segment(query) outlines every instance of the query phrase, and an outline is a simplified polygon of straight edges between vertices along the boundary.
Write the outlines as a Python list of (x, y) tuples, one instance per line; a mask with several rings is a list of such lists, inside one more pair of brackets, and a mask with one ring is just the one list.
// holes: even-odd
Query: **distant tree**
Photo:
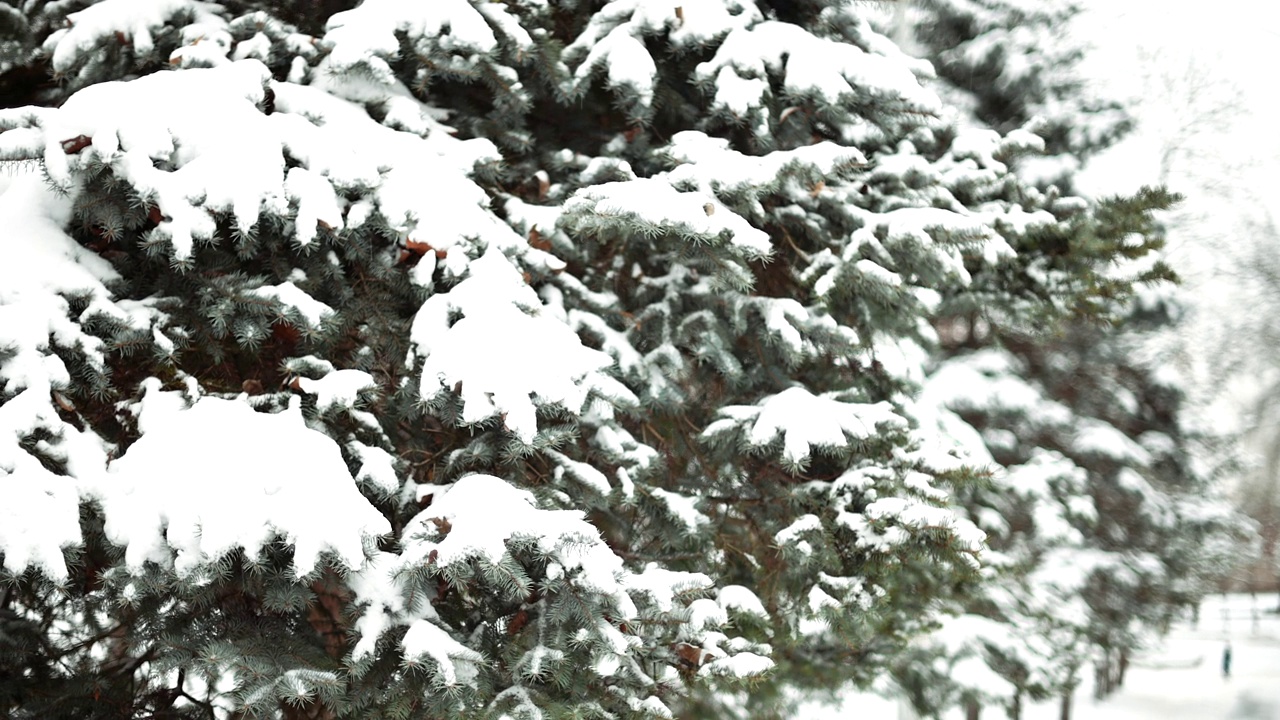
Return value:
[(1017, 0), (918, 0), (911, 24), (922, 55), (932, 61), (944, 88), (942, 95), (978, 122), (1004, 133), (1032, 124), (1045, 142), (1044, 155), (1033, 159), (1036, 179), (1070, 189), (1073, 174), (1083, 161), (1120, 139), (1133, 128), (1133, 117), (1120, 99), (1105, 96), (1079, 70), (1080, 63), (1090, 48), (1070, 32), (1085, 5), (1077, 0), (1048, 0), (1031, 4)]
[[(898, 674), (925, 706), (1002, 704), (1017, 718), (1026, 700), (1062, 695), (1064, 720), (1071, 715), (1070, 698), (1090, 660), (1098, 671), (1098, 691), (1105, 694), (1122, 681), (1128, 655), (1151, 633), (1167, 627), (1171, 616), (1210, 590), (1222, 573), (1224, 556), (1248, 543), (1249, 529), (1214, 490), (1217, 477), (1203, 468), (1209, 442), (1189, 420), (1185, 376), (1179, 375), (1169, 344), (1151, 342), (1180, 322), (1181, 306), (1165, 290), (1143, 290), (1136, 299), (1123, 292), (1131, 283), (1173, 279), (1172, 271), (1159, 260), (1165, 235), (1156, 211), (1167, 211), (1176, 197), (1162, 189), (1143, 189), (1132, 197), (1101, 200), (1075, 236), (1033, 236), (1013, 247), (1032, 274), (1038, 265), (1073, 268), (1067, 276), (1081, 280), (1076, 305), (1045, 315), (1030, 328), (992, 302), (971, 302), (961, 293), (942, 309), (938, 323), (942, 352), (926, 386), (925, 397), (978, 430), (967, 443), (971, 457), (984, 459), (994, 471), (989, 483), (964, 489), (958, 498), (970, 518), (989, 534), (991, 582), (955, 601), (957, 615), (921, 644), (945, 673), (919, 673), (920, 662), (902, 664)], [(1121, 103), (1093, 94), (1076, 67), (1085, 49), (1071, 40), (1069, 25), (1082, 6), (1075, 2), (1019, 3), (1000, 0), (943, 0), (917, 3), (911, 18), (918, 49), (936, 65), (945, 96), (973, 123), (1006, 131), (1026, 126), (1044, 141), (1046, 157), (1018, 165), (1022, 175), (1055, 191), (1072, 188), (1077, 167), (1121, 137), (1132, 125)], [(983, 287), (978, 274), (970, 287)]]

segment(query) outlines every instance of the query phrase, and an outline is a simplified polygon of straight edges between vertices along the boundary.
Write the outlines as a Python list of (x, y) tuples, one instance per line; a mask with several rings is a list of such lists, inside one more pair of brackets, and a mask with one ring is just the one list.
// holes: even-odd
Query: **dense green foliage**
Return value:
[[(969, 435), (1003, 421), (925, 390), (934, 351), (957, 354), (1003, 342), (1030, 367), (1059, 347), (1024, 333), (1031, 325), (1113, 319), (1137, 284), (1167, 279), (1151, 214), (1174, 200), (1159, 189), (1094, 205), (1020, 178), (1010, 164), (1060, 141), (1040, 124), (966, 128), (937, 97), (933, 70), (877, 32), (860, 3), (368, 1), (344, 12), (315, 3), (209, 5), (195, 0), (107, 0), (94, 4), (32, 2), (4, 14), (0, 83), (29, 106), (0, 112), (0, 156), (21, 168), (0, 197), (15, 253), (0, 342), (0, 504), (0, 553), (0, 712), (15, 717), (358, 717), (425, 718), (784, 717), (803, 693), (896, 675), (924, 710), (951, 703), (914, 686), (930, 661), (919, 645), (953, 611), (986, 602), (1000, 558), (1035, 564), (1042, 547), (1020, 556), (975, 508), (988, 505), (1012, 526), (1019, 508)], [(1177, 446), (1176, 402), (1146, 380), (1108, 375), (1118, 352), (1060, 333), (1063, 357), (1041, 392), (1056, 399), (1082, 371), (1101, 384), (1074, 413), (1121, 423), (1128, 436), (1158, 428)], [(1067, 441), (1021, 437), (998, 464), (1030, 463), (1040, 448), (1072, 456)], [(1137, 553), (1179, 527), (1133, 528), (1116, 517)], [(1118, 419), (1102, 398), (1118, 385), (1141, 398)], [(1102, 465), (1101, 480), (1131, 484), (1121, 464)]]

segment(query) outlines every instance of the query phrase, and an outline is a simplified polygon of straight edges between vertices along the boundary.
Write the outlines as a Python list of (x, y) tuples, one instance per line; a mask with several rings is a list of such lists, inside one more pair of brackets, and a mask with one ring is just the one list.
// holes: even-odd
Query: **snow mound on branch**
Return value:
[(800, 387), (794, 387), (763, 399), (755, 406), (727, 406), (718, 412), (723, 417), (704, 429), (703, 436), (709, 438), (751, 422), (747, 440), (754, 447), (768, 446), (781, 436), (783, 440), (783, 458), (792, 463), (799, 464), (808, 458), (813, 447), (844, 447), (851, 440), (864, 440), (878, 434), (877, 425), (901, 429), (906, 427), (906, 421), (886, 402), (871, 404), (841, 402), (827, 395), (817, 396)]
[(154, 407), (142, 437), (119, 459), (112, 463), (98, 490), (104, 513), (108, 538), (125, 548), (128, 567), (137, 572), (150, 560), (185, 574), (238, 548), (255, 557), (273, 539), (282, 538), (294, 547), (294, 571), (301, 577), (314, 570), (323, 552), (331, 552), (347, 566), (356, 569), (364, 564), (366, 539), (391, 532), (389, 522), (360, 495), (336, 444), (328, 437), (307, 427), (297, 407), (278, 414), (257, 413), (245, 403), (203, 396), (190, 409), (175, 411), (164, 408), (164, 422), (156, 422)]
[(744, 188), (759, 189), (768, 188), (782, 181), (790, 168), (802, 168), (821, 176), (827, 176), (844, 167), (866, 163), (866, 157), (856, 148), (840, 146), (828, 141), (785, 151), (776, 151), (758, 156), (746, 155), (731, 149), (729, 139), (708, 136), (700, 131), (681, 131), (673, 136), (670, 145), (662, 152), (679, 165), (668, 174), (669, 181), (678, 184), (687, 179), (693, 180), (704, 190), (727, 190), (738, 191)]
[[(237, 227), (247, 233), (258, 220), (264, 203), (283, 203), (285, 163), (278, 136), (260, 131), (266, 120), (255, 104), (263, 102), (270, 73), (259, 61), (245, 61), (218, 68), (154, 74), (133, 81), (99, 83), (75, 93), (60, 109), (48, 111), (44, 121), (45, 165), (51, 180), (65, 187), (73, 185), (72, 168), (81, 164), (78, 160), (91, 154), (108, 164), (142, 196), (153, 200), (164, 215), (156, 230), (172, 242), (175, 258), (188, 259), (195, 240), (212, 240), (217, 224), (209, 210), (232, 213)], [(93, 141), (77, 155), (68, 155), (66, 143), (82, 137)], [(173, 169), (157, 168), (157, 160)], [(156, 98), (166, 99), (157, 106)]]
[[(449, 252), (453, 247), (471, 242), (482, 247), (506, 249), (527, 247), (526, 240), (488, 210), (489, 195), (466, 176), (479, 164), (501, 160), (496, 147), (486, 139), (459, 140), (439, 131), (424, 137), (375, 123), (363, 107), (313, 88), (273, 82), (277, 113), (267, 116), (287, 153), (331, 185), (333, 190), (362, 197), (346, 209), (345, 224), (334, 224), (335, 228), (362, 226), (377, 209), (386, 222), (408, 240), (426, 245), (448, 257), (444, 268), (460, 276), (467, 265), (464, 252)], [(316, 198), (313, 204), (322, 207), (330, 200), (328, 194)], [(299, 232), (304, 212), (299, 207)]]
[[(666, 611), (672, 610), (677, 594), (709, 587), (713, 582), (703, 574), (674, 572), (652, 568), (638, 575), (627, 570), (581, 511), (539, 508), (533, 494), (492, 475), (474, 474), (432, 491), (432, 504), (409, 521), (402, 533), (403, 554), (378, 553), (368, 566), (352, 574), (357, 605), (368, 605), (354, 627), (362, 636), (353, 653), (357, 660), (372, 653), (378, 637), (390, 627), (401, 625), (416, 627), (426, 619), (437, 621), (431, 628), (422, 628), (402, 642), (406, 657), (432, 656), (441, 666), (444, 679), (467, 682), (467, 664), (475, 660), (438, 627), (440, 623), (432, 607), (411, 600), (415, 592), (407, 578), (425, 566), (441, 568), (478, 559), (494, 565), (512, 560), (510, 542), (528, 543), (545, 560), (547, 579), (567, 578), (577, 593), (599, 594), (611, 616), (623, 620), (635, 618), (639, 612), (631, 594), (646, 595)], [(605, 622), (598, 629), (610, 647), (605, 654), (628, 652), (635, 640)]]
[(1000, 350), (983, 350), (951, 359), (931, 376), (928, 383), (929, 397), (941, 407), (959, 411), (983, 411), (1020, 414), (1032, 419), (1037, 425), (1046, 427), (1069, 426), (1073, 419), (1073, 413), (1062, 404), (1046, 397), (1042, 390), (1021, 376), (1022, 370), (1014, 358)]
[[(944, 530), (953, 536), (959, 551), (976, 555), (983, 550), (987, 534), (968, 520), (959, 516), (953, 509), (934, 505), (903, 497), (883, 497), (868, 504), (862, 513), (841, 513), (837, 521), (860, 535), (859, 543), (866, 547), (888, 552), (910, 540), (921, 531)], [(976, 560), (971, 556), (966, 556), (973, 564), (976, 569)]]
[(394, 72), (383, 58), (397, 56), (402, 48), (397, 33), (405, 33), (412, 37), (433, 37), (449, 47), (460, 51), (486, 53), (498, 46), (496, 37), (477, 8), (465, 0), (435, 0), (429, 3), (407, 2), (400, 0), (367, 0), (354, 9), (335, 14), (328, 20), (325, 41), (333, 46), (331, 61), (335, 70), (362, 66), (379, 77), (394, 78)]
[(671, 570), (661, 567), (657, 563), (649, 562), (643, 571), (628, 576), (626, 583), (630, 589), (648, 596), (661, 612), (670, 612), (675, 607), (677, 595), (704, 590), (713, 586), (712, 580), (703, 573)]
[(914, 433), (919, 445), (918, 454), (928, 467), (938, 472), (958, 470), (965, 467), (978, 468), (992, 468), (995, 462), (980, 433), (955, 412), (948, 408), (942, 398), (946, 396), (947, 388), (927, 380), (917, 402), (909, 404), (908, 413), (916, 421), (917, 427)]
[(295, 309), (305, 321), (310, 328), (319, 328), (324, 320), (335, 312), (327, 305), (316, 300), (299, 288), (292, 281), (287, 281), (278, 285), (265, 285), (253, 289), (250, 294), (275, 300), (285, 306)]
[(965, 265), (965, 255), (971, 253), (979, 255), (987, 265), (993, 266), (1016, 255), (1007, 242), (987, 224), (991, 218), (973, 216), (942, 208), (902, 208), (885, 213), (869, 213), (865, 215), (867, 224), (853, 233), (850, 249), (855, 250), (864, 246), (878, 247), (881, 243), (877, 238), (877, 231), (885, 236), (884, 245), (888, 247), (928, 248), (934, 249), (933, 256), (947, 276), (965, 284), (970, 283), (971, 277)]
[[(740, 115), (747, 107), (758, 107), (766, 103), (767, 83), (727, 83), (730, 72), (744, 81), (765, 80), (771, 75), (783, 77), (783, 91), (792, 96), (809, 96), (826, 103), (865, 102), (870, 98), (897, 102), (916, 112), (938, 114), (941, 104), (936, 95), (922, 87), (915, 74), (897, 59), (867, 52), (852, 44), (816, 37), (805, 29), (787, 23), (766, 21), (749, 28), (736, 28), (725, 39), (712, 59), (698, 65), (695, 72), (699, 79), (706, 82), (716, 81), (725, 90), (717, 93), (717, 104)], [(756, 97), (745, 97), (742, 91), (748, 87), (761, 93)]]
[(1117, 462), (1138, 467), (1146, 467), (1152, 463), (1151, 454), (1143, 447), (1112, 425), (1103, 421), (1090, 419), (1082, 419), (1076, 432), (1072, 449), (1077, 453), (1095, 455), (1111, 459)]
[(716, 600), (719, 605), (726, 610), (732, 610), (745, 614), (767, 619), (769, 615), (762, 602), (756, 594), (748, 588), (738, 585), (729, 585), (723, 587), (718, 591)]
[[(601, 540), (598, 530), (584, 519), (584, 513), (576, 510), (550, 510), (538, 508), (533, 495), (494, 476), (477, 474), (464, 477), (434, 496), (431, 506), (414, 518), (410, 525), (422, 528), (431, 520), (447, 521), (449, 529), (440, 541), (419, 543), (414, 554), (434, 554), (436, 563), (442, 566), (479, 556), (497, 565), (507, 552), (506, 542), (515, 537), (536, 541), (539, 550), (557, 561), (563, 570), (581, 570), (579, 580), (592, 589), (625, 598), (621, 582), (624, 573), (621, 561)], [(406, 529), (405, 536), (413, 535)]]
[(717, 676), (724, 676), (738, 678), (745, 678), (763, 675), (772, 669), (775, 665), (774, 661), (764, 656), (750, 652), (740, 652), (734, 655), (716, 658), (699, 669), (698, 673), (700, 677)]
[(638, 32), (638, 28), (628, 22), (617, 27), (596, 42), (575, 72), (575, 79), (580, 83), (585, 82), (598, 69), (603, 68), (607, 75), (610, 89), (628, 88), (638, 95), (641, 103), (646, 106), (652, 104), (657, 67)]
[[(439, 131), (426, 138), (377, 123), (362, 107), (312, 88), (271, 81), (270, 71), (258, 60), (244, 60), (210, 68), (148, 75), (131, 81), (99, 83), (75, 93), (61, 108), (26, 108), (0, 111), (0, 126), (15, 128), (0, 134), (0, 148), (16, 157), (42, 158), (51, 181), (71, 189), (92, 160), (105, 163), (141, 197), (154, 204), (162, 216), (153, 234), (171, 243), (175, 260), (189, 260), (197, 243), (215, 240), (218, 216), (228, 216), (236, 231), (250, 235), (263, 214), (294, 219), (294, 239), (300, 247), (314, 243), (323, 228), (337, 232), (362, 225), (377, 211), (392, 229), (443, 254), (459, 243), (474, 242), (492, 248), (528, 247), (524, 239), (488, 210), (488, 195), (466, 176), (479, 164), (500, 159), (494, 144), (486, 140), (459, 140)], [(459, 276), (468, 262), (464, 253), (453, 253), (445, 269)], [(275, 96), (275, 112), (267, 115), (260, 109), (270, 89)], [(301, 165), (286, 170), (287, 159)]]
[[(420, 59), (457, 73), (474, 76), (492, 72), (512, 81), (516, 76), (510, 68), (486, 65), (495, 59), (501, 42), (529, 52), (534, 40), (503, 3), (475, 3), (464, 0), (440, 0), (426, 3), (401, 0), (370, 0), (330, 18), (321, 45), (329, 51), (310, 75), (311, 86), (348, 100), (381, 108), (382, 124), (423, 136), (445, 135), (451, 130), (440, 122), (447, 113), (421, 103), (397, 76), (391, 65), (400, 60), (402, 39)], [(513, 94), (524, 95), (516, 81), (508, 88)]]
[(343, 369), (331, 372), (318, 380), (302, 377), (298, 378), (297, 385), (301, 391), (316, 396), (317, 408), (321, 411), (352, 409), (359, 400), (361, 391), (376, 390), (378, 386), (373, 377), (366, 372), (354, 369)]
[(699, 192), (681, 192), (672, 186), (668, 179), (658, 177), (600, 184), (579, 190), (565, 205), (565, 214), (590, 215), (608, 219), (611, 223), (623, 220), (642, 226), (652, 233), (671, 233), (705, 242), (724, 236), (729, 238), (732, 245), (751, 257), (765, 257), (771, 253), (772, 245), (767, 233), (754, 227), (746, 220), (724, 206), (710, 194)]
[[(22, 231), (2, 244), (3, 259), (0, 263), (0, 548), (6, 569), (16, 574), (32, 566), (58, 582), (68, 576), (61, 549), (82, 544), (79, 521), (79, 477), (92, 477), (106, 469), (106, 451), (100, 439), (63, 421), (58, 413), (59, 391), (70, 382), (70, 373), (54, 349), (79, 347), (90, 363), (102, 364), (102, 341), (84, 333), (70, 315), (71, 306), (63, 295), (76, 295), (90, 299), (86, 314), (107, 313), (125, 322), (134, 319), (111, 303), (104, 282), (117, 278), (107, 262), (75, 242), (61, 229), (71, 216), (71, 198), (54, 194), (36, 172), (18, 172), (0, 180), (0, 227)], [(61, 460), (69, 475), (52, 473), (22, 442), (43, 432), (49, 438), (39, 443), (36, 451)]]
[(477, 652), (456, 641), (443, 630), (427, 620), (419, 620), (412, 623), (400, 643), (406, 660), (428, 657), (436, 662), (441, 679), (446, 687), (451, 687), (461, 682), (469, 685), (473, 684), (478, 672), (477, 664), (483, 661), (483, 657)]
[(565, 57), (571, 64), (578, 63), (573, 78), (579, 92), (597, 71), (603, 72), (611, 89), (627, 88), (636, 95), (640, 104), (645, 107), (652, 105), (657, 66), (645, 43), (647, 37), (666, 33), (671, 44), (678, 48), (705, 46), (736, 28), (743, 28), (762, 19), (759, 10), (750, 3), (718, 0), (615, 0), (593, 16), (585, 29), (565, 50)]
[(151, 29), (166, 26), (179, 14), (190, 14), (196, 22), (224, 26), (225, 22), (216, 14), (222, 10), (219, 5), (195, 0), (104, 0), (67, 16), (69, 27), (57, 30), (48, 37), (43, 46), (44, 51), (50, 54), (54, 72), (65, 73), (74, 68), (86, 53), (95, 49), (108, 37), (110, 42), (130, 43), (135, 55), (141, 56), (153, 52), (154, 44)]
[(600, 372), (614, 364), (609, 354), (585, 347), (571, 328), (543, 307), (536, 293), (524, 281), (519, 272), (502, 253), (492, 249), (470, 264), (470, 276), (449, 291), (431, 296), (417, 313), (410, 333), (414, 347), (409, 358), (423, 357), (421, 395), (427, 400), (456, 387), (463, 402), (462, 421), (471, 425), (499, 415), (507, 428), (528, 444), (537, 433), (536, 405), (559, 403), (571, 412), (580, 413), (593, 392), (624, 403), (638, 402), (628, 389)]
[[(10, 422), (27, 414), (28, 406), (42, 398), (28, 391), (0, 407), (0, 551), (3, 555), (5, 569), (17, 575), (32, 565), (54, 580), (61, 581), (68, 577), (61, 548), (78, 545), (82, 542), (79, 521), (79, 495), (75, 479), (50, 472), (34, 457), (9, 440), (17, 436)], [(99, 452), (101, 459), (105, 462), (105, 453)]]
[(752, 3), (738, 0), (613, 0), (605, 10), (594, 15), (587, 27), (571, 47), (587, 47), (599, 42), (620, 27), (625, 32), (643, 35), (668, 32), (672, 42), (678, 46), (703, 45), (726, 34), (733, 29), (749, 26), (763, 19), (758, 8)]

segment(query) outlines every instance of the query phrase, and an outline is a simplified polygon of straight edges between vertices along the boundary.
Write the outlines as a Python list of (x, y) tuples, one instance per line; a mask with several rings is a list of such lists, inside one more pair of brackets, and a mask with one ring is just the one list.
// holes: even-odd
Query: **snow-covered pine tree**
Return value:
[(1148, 296), (1117, 331), (1083, 323), (1073, 324), (1055, 339), (1004, 338), (994, 346), (957, 353), (931, 377), (928, 393), (979, 429), (995, 463), (1005, 469), (993, 478), (993, 487), (962, 492), (960, 501), (989, 537), (994, 568), (1005, 570), (984, 600), (967, 608), (972, 614), (1027, 630), (1022, 642), (1008, 645), (1028, 659), (1009, 665), (1008, 648), (989, 642), (994, 633), (972, 636), (993, 669), (1002, 674), (1018, 695), (1066, 692), (1079, 681), (1085, 659), (1097, 663), (1102, 691), (1121, 680), (1126, 657), (1152, 633), (1165, 628), (1173, 614), (1197, 603), (1228, 565), (1209, 568), (1210, 558), (1222, 559), (1224, 547), (1238, 546), (1248, 535), (1226, 501), (1216, 496), (1198, 455), (1198, 438), (1185, 427), (1184, 398), (1176, 372), (1143, 348), (1167, 320), (1168, 304)]
[[(1074, 686), (1090, 650), (1087, 633), (1090, 615), (1080, 582), (1063, 582), (1063, 568), (1077, 568), (1068, 576), (1079, 579), (1079, 566), (1096, 560), (1097, 548), (1090, 530), (1099, 513), (1090, 501), (1096, 479), (1090, 472), (1092, 456), (1073, 451), (1076, 434), (1110, 429), (1110, 437), (1121, 433), (1088, 413), (1099, 414), (1121, 395), (1115, 384), (1091, 394), (1093, 406), (1078, 408), (1078, 376), (1128, 376), (1137, 372), (1108, 366), (1137, 343), (1118, 344), (1095, 314), (1108, 307), (1097, 298), (1035, 314), (1056, 329), (1029, 331), (995, 305), (975, 308), (972, 298), (958, 293), (953, 306), (944, 305), (939, 321), (941, 355), (927, 380), (920, 404), (937, 408), (939, 427), (964, 449), (973, 464), (994, 470), (988, 481), (963, 488), (955, 500), (988, 535), (987, 580), (976, 592), (958, 593), (951, 608), (959, 615), (916, 643), (915, 651), (899, 664), (896, 673), (922, 711), (935, 712), (958, 703), (1005, 705), (1016, 717), (1025, 701)], [(1106, 256), (1122, 257), (1125, 238), (1147, 238), (1149, 251), (1160, 241), (1151, 212), (1168, 198), (1152, 191), (1133, 199), (1105, 202), (1059, 239), (1064, 245), (1083, 244), (1092, 250), (1073, 254), (1072, 266), (1087, 279), (1081, 288), (1109, 287)], [(1057, 241), (1042, 245), (1013, 243), (1035, 277), (1037, 267), (1055, 267), (1054, 256), (1036, 258), (1037, 248), (1057, 246)], [(1073, 351), (1095, 358), (1086, 370), (1067, 360)], [(1189, 472), (1185, 445), (1179, 435), (1177, 471)], [(1146, 270), (1149, 280), (1167, 272), (1155, 264)], [(1064, 375), (1046, 388), (1045, 372), (1060, 372)], [(1069, 330), (1089, 335), (1089, 341), (1061, 335)], [(1110, 347), (1110, 354), (1098, 355), (1097, 347)], [(976, 275), (971, 287), (982, 285)]]
[(253, 4), (191, 0), (106, 0), (88, 5), (32, 2), (5, 17), (15, 45), (5, 62), (49, 69), (59, 86), (28, 85), (35, 104), (0, 112), (0, 156), (7, 164), (0, 218), (14, 236), (0, 265), (0, 554), (0, 703), (14, 717), (564, 717), (775, 716), (785, 712), (786, 688), (876, 677), (936, 618), (933, 599), (974, 581), (982, 534), (948, 508), (951, 489), (973, 474), (939, 439), (915, 400), (941, 296), (1012, 311), (1076, 303), (1089, 289), (1068, 241), (1091, 227), (1089, 209), (1022, 184), (1005, 162), (1042, 142), (1028, 133), (959, 132), (927, 84), (932, 72), (871, 28), (857, 3), (619, 0), (607, 3), (371, 0), (325, 18), (324, 3)]
[[(1148, 293), (1134, 306), (1123, 291), (1136, 279), (1146, 282), (1170, 278), (1170, 272), (1147, 257), (1159, 249), (1159, 229), (1150, 213), (1168, 207), (1168, 193), (1144, 189), (1131, 198), (1102, 199), (1070, 236), (1051, 231), (1013, 246), (1029, 277), (1043, 277), (1043, 268), (1055, 268), (1078, 283), (1074, 292), (1058, 295), (1084, 301), (1041, 316), (1040, 328), (1021, 327), (1017, 314), (991, 313), (996, 304), (956, 297), (939, 322), (943, 353), (926, 386), (925, 401), (958, 413), (981, 432), (968, 438), (970, 456), (997, 469), (987, 486), (969, 486), (958, 498), (969, 516), (989, 534), (988, 583), (955, 604), (959, 616), (917, 643), (916, 653), (933, 661), (908, 656), (900, 666), (900, 678), (924, 710), (959, 704), (1002, 704), (1017, 718), (1026, 699), (1059, 693), (1068, 698), (1090, 659), (1100, 663), (1104, 689), (1122, 675), (1123, 658), (1149, 631), (1163, 627), (1171, 613), (1206, 592), (1205, 560), (1239, 538), (1242, 527), (1222, 502), (1212, 500), (1198, 439), (1185, 425), (1185, 397), (1169, 367), (1170, 357), (1155, 352), (1149, 336), (1177, 321), (1167, 297)], [(1083, 50), (1071, 40), (1070, 20), (1079, 10), (1078, 3), (1026, 3), (1001, 0), (944, 0), (919, 3), (911, 19), (918, 46), (939, 70), (946, 98), (969, 113), (969, 122), (996, 128), (1031, 127), (1044, 140), (1048, 157), (1022, 163), (1018, 173), (1032, 181), (1070, 188), (1074, 169), (1128, 128), (1118, 104), (1089, 95), (1073, 66)], [(967, 291), (983, 286), (980, 274)]]
[(1044, 154), (1027, 159), (1020, 171), (1031, 179), (1069, 189), (1073, 173), (1090, 156), (1114, 143), (1133, 127), (1133, 120), (1120, 102), (1101, 93), (1081, 75), (1077, 67), (1089, 49), (1073, 22), (1085, 7), (1079, 0), (918, 0), (903, 17), (910, 27), (903, 32), (918, 44), (916, 50), (933, 63), (940, 80), (940, 94), (951, 104), (986, 126), (1005, 133), (1032, 123), (1045, 142)]

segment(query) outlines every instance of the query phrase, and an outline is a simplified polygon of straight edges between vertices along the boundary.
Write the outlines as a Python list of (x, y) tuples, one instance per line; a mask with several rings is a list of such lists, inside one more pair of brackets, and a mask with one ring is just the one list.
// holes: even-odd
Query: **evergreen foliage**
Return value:
[[(939, 312), (940, 349), (923, 394), (975, 430), (966, 444), (994, 470), (990, 483), (960, 490), (955, 500), (987, 534), (989, 583), (955, 599), (957, 615), (898, 664), (897, 675), (918, 706), (932, 712), (953, 705), (1001, 704), (1016, 719), (1027, 700), (1071, 695), (1092, 662), (1097, 693), (1105, 694), (1121, 682), (1129, 656), (1223, 578), (1222, 558), (1248, 544), (1250, 530), (1213, 489), (1211, 438), (1189, 429), (1187, 399), (1167, 345), (1151, 341), (1177, 324), (1179, 308), (1158, 283), (1177, 279), (1157, 258), (1163, 241), (1157, 215), (1178, 199), (1162, 189), (1144, 188), (1131, 197), (1104, 198), (1065, 224), (1013, 244), (1026, 272), (1035, 277), (1051, 266), (1073, 285), (1056, 297), (1072, 298), (1072, 305), (1047, 303), (1030, 326), (986, 303), (957, 302)], [(1029, 124), (1057, 158), (1018, 168), (1021, 175), (1069, 189), (1075, 167), (1128, 129), (1116, 103), (1088, 95), (1073, 67), (1083, 48), (1051, 37), (1070, 36), (1069, 20), (1081, 10), (1075, 2), (946, 1), (922, 3), (914, 32), (958, 106), (970, 110), (972, 121), (1002, 130)]]
[(1120, 102), (1102, 95), (1084, 79), (1077, 69), (1089, 46), (1077, 38), (1073, 20), (1085, 7), (1079, 0), (922, 0), (913, 21), (914, 37), (944, 83), (943, 96), (980, 123), (1005, 133), (1032, 123), (1047, 145), (1044, 157), (1035, 160), (1037, 178), (1069, 188), (1072, 174), (1083, 160), (1114, 143), (1133, 128), (1133, 120)]
[[(58, 86), (20, 85), (32, 105), (0, 111), (0, 156), (15, 169), (0, 196), (0, 221), (16, 248), (0, 268), (0, 709), (13, 718), (181, 717), (591, 718), (785, 716), (797, 690), (871, 681), (907, 663), (947, 606), (982, 598), (984, 557), (1020, 558), (1002, 534), (987, 551), (975, 507), (1020, 513), (1019, 488), (1004, 488), (954, 442), (967, 432), (953, 409), (994, 430), (985, 412), (923, 395), (929, 353), (956, 317), (1014, 328), (1122, 303), (1136, 282), (1168, 277), (1159, 265), (1117, 276), (1110, 265), (1154, 251), (1150, 211), (1173, 199), (1157, 190), (1097, 207), (1019, 179), (1009, 163), (1045, 146), (1029, 128), (963, 128), (932, 91), (933, 69), (876, 32), (859, 3), (619, 0), (607, 3), (367, 0), (355, 7), (178, 0), (105, 0), (90, 4), (30, 2), (4, 16), (4, 83), (28, 83), (20, 68), (51, 72)], [(1099, 458), (1120, 502), (1144, 500), (1138, 481)], [(1160, 524), (1127, 531), (1145, 551), (1172, 530)], [(1152, 420), (1176, 443), (1176, 402)], [(1123, 420), (1082, 405), (1078, 417)]]

